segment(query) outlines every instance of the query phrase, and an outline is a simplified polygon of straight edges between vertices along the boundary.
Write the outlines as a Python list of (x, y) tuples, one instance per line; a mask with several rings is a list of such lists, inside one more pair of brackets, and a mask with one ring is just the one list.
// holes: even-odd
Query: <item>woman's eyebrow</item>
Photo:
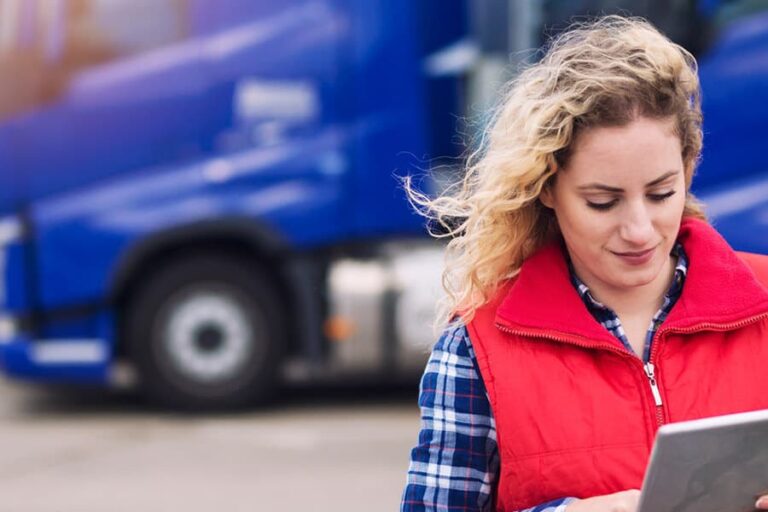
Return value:
[(646, 184), (646, 188), (659, 184), (663, 182), (669, 178), (676, 175), (679, 171), (677, 170), (673, 170), (675, 171), (670, 171), (664, 174), (652, 181)]
[[(581, 191), (590, 190), (597, 190), (615, 193), (620, 193), (624, 191), (624, 189), (618, 187), (614, 187), (600, 183), (589, 183), (576, 188)], [(649, 182), (645, 186), (645, 188), (650, 188), (663, 182), (671, 177), (676, 175), (679, 171), (675, 170), (676, 171), (670, 171), (665, 173), (659, 177)]]
[(603, 191), (619, 193), (625, 191), (621, 188), (613, 187), (603, 184), (599, 183), (590, 183), (588, 184), (582, 185), (576, 188), (581, 191), (590, 190), (599, 190)]

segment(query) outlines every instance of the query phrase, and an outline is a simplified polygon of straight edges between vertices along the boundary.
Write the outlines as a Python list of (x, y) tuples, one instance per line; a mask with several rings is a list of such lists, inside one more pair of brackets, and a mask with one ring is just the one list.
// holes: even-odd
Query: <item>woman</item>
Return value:
[[(699, 89), (694, 58), (642, 20), (608, 17), (570, 30), (552, 42), (543, 59), (514, 80), (486, 136), (485, 147), (471, 157), (460, 191), (432, 200), (412, 193), (415, 202), (449, 231), (448, 261), (444, 282), (448, 291), (447, 318), (453, 320), (433, 350), (421, 386), (422, 429), (413, 454), (401, 510), (552, 510), (583, 511), (634, 510), (653, 439), (660, 424), (768, 407), (768, 275), (768, 257), (735, 253), (706, 222), (703, 210), (689, 190), (702, 142)], [(768, 510), (768, 496), (755, 505)]]

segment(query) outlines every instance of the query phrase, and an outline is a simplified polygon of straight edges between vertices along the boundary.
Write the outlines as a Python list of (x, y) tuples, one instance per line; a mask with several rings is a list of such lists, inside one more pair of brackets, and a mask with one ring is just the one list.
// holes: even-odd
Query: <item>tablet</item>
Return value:
[(768, 410), (757, 411), (676, 423), (663, 426), (658, 431), (643, 484), (637, 512), (742, 512), (753, 511), (756, 498), (763, 494), (768, 494)]

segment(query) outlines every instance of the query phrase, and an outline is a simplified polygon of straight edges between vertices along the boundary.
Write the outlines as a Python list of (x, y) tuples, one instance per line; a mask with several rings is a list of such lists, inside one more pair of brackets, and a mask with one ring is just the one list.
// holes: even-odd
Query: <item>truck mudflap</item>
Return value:
[(34, 340), (20, 335), (11, 338), (4, 339), (0, 345), (0, 368), (5, 375), (13, 379), (43, 382), (63, 382), (77, 384), (107, 385), (109, 381), (110, 354), (106, 343), (99, 339), (64, 339)]

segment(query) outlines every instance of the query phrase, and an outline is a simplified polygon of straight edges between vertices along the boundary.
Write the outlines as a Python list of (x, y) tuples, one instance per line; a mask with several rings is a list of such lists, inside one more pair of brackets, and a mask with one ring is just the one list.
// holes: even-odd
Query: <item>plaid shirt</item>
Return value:
[[(482, 381), (466, 327), (458, 321), (446, 330), (435, 345), (427, 364), (421, 383), (419, 401), (422, 423), (417, 445), (412, 451), (406, 486), (402, 497), (401, 512), (434, 511), (489, 511), (493, 509), (493, 494), (500, 466), (495, 423), (483, 381)], [(647, 332), (643, 359), (647, 362), (653, 335), (671, 310), (681, 293), (688, 265), (687, 258), (680, 244), (675, 244), (672, 254), (678, 257), (674, 278), (661, 307), (654, 316)], [(572, 281), (592, 315), (613, 334), (633, 353), (617, 315), (613, 311), (596, 300), (571, 269)], [(564, 497), (530, 508), (525, 512), (564, 512), (566, 506), (576, 498)]]
[[(681, 293), (688, 265), (687, 257), (681, 245), (677, 242), (670, 253), (677, 258), (677, 263), (674, 276), (671, 285), (664, 297), (662, 305), (653, 317), (646, 335), (642, 361), (647, 362), (650, 356), (651, 341), (656, 331), (666, 318)], [(569, 263), (571, 280), (592, 315), (621, 342), (629, 351), (633, 352), (620, 321), (615, 312), (595, 299), (588, 288), (577, 276)]]

